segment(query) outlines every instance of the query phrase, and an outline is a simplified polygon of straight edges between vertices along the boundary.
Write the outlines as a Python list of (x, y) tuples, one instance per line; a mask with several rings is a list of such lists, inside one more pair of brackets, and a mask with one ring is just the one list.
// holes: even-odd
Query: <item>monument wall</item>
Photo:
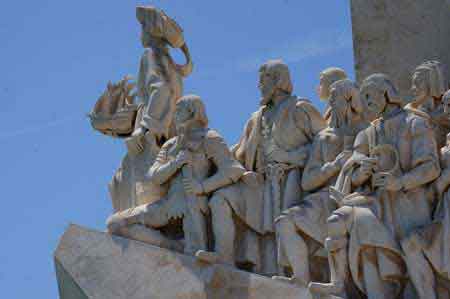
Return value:
[(376, 72), (383, 72), (390, 76), (399, 89), (403, 96), (410, 96), (411, 75), (415, 67), (426, 60), (439, 60), (448, 68), (450, 64), (450, 1), (446, 0), (358, 0), (351, 0), (351, 10), (356, 78), (359, 83), (369, 75)]

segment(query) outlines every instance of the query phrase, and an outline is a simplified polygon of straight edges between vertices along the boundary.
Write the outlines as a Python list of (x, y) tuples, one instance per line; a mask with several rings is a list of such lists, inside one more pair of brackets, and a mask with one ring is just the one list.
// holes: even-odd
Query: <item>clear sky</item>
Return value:
[[(310, 98), (321, 110), (324, 105), (318, 101), (315, 91), (320, 70), (330, 66), (345, 68), (353, 79), (353, 60), (349, 1), (309, 0), (243, 0), (211, 1), (204, 0), (126, 1), (96, 0), (90, 1), (42, 0), (26, 1), (4, 1), (0, 14), (0, 66), (0, 95), (2, 107), (0, 111), (0, 176), (2, 217), (0, 217), (0, 286), (2, 298), (57, 298), (57, 287), (52, 256), (61, 235), (70, 222), (101, 230), (105, 228), (105, 220), (112, 210), (106, 186), (124, 154), (125, 146), (119, 141), (102, 135), (92, 130), (86, 116), (105, 87), (108, 80), (118, 80), (127, 74), (136, 74), (140, 55), (142, 51), (139, 40), (139, 27), (135, 17), (135, 4), (151, 4), (162, 8), (184, 28), (185, 36), (192, 53), (195, 66), (193, 74), (185, 81), (185, 93), (196, 93), (203, 97), (212, 127), (218, 130), (230, 144), (235, 143), (240, 135), (245, 122), (258, 105), (257, 74), (258, 65), (268, 59), (281, 57), (290, 65), (296, 95)], [(182, 56), (175, 52), (175, 56), (179, 61)]]

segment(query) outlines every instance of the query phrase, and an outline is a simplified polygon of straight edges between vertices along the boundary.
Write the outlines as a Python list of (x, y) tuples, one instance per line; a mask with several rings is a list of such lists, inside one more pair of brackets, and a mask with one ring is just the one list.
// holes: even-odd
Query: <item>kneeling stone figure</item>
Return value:
[(112, 233), (158, 246), (173, 249), (179, 249), (182, 244), (167, 237), (160, 230), (172, 225), (173, 220), (181, 219), (184, 236), (184, 253), (193, 254), (199, 250), (207, 250), (208, 240), (207, 236), (206, 217), (208, 210), (208, 196), (216, 190), (238, 181), (245, 171), (243, 167), (233, 158), (222, 137), (215, 131), (207, 128), (208, 121), (203, 104), (199, 96), (189, 95), (181, 98), (176, 105), (175, 120), (177, 135), (164, 144), (147, 176), (149, 181), (167, 188), (166, 195), (156, 202), (139, 206), (113, 215), (107, 221), (108, 230)]

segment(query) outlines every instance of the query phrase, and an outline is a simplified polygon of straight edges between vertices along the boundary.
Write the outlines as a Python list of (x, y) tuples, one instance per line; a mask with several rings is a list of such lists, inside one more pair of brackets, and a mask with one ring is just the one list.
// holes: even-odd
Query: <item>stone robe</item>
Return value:
[(450, 151), (448, 146), (441, 150), (441, 165), (443, 169), (440, 178), (434, 183), (438, 183), (446, 187), (446, 188), (443, 194), (439, 194), (440, 199), (434, 212), (433, 218), (433, 222), (429, 225), (416, 231), (415, 234), (419, 237), (421, 248), (428, 261), (436, 272), (438, 277), (442, 277), (448, 281), (450, 280), (450, 187)]
[[(184, 253), (193, 254), (198, 250), (207, 250), (209, 242), (206, 225), (206, 216), (208, 212), (208, 199), (210, 194), (219, 189), (238, 181), (245, 171), (241, 164), (234, 159), (223, 139), (216, 131), (208, 129), (200, 129), (195, 132), (193, 139), (185, 142), (178, 136), (167, 141), (162, 147), (153, 165), (147, 174), (147, 179), (165, 191), (163, 196), (156, 201), (120, 212), (114, 217), (125, 218), (133, 217), (140, 219), (140, 223), (152, 229), (158, 229), (171, 232), (177, 231), (176, 225), (178, 219), (182, 219), (185, 244)], [(201, 183), (205, 192), (205, 195), (192, 195), (185, 192), (183, 181), (184, 177), (189, 177)], [(175, 161), (178, 154), (181, 150), (188, 150), (192, 155), (193, 163), (189, 163), (178, 169)], [(169, 233), (168, 238), (174, 238)]]
[[(266, 153), (278, 147), (286, 152), (303, 150), (309, 152), (310, 145), (315, 135), (325, 127), (325, 121), (308, 100), (301, 100), (294, 96), (290, 97), (278, 104), (270, 123), (264, 123), (264, 117), (267, 107), (263, 106), (256, 112), (252, 116), (245, 126), (244, 132), (238, 144), (233, 147), (232, 151), (237, 160), (243, 164), (246, 170), (251, 171), (257, 174), (247, 185), (243, 187), (244, 192), (251, 193), (254, 200), (251, 206), (246, 207), (253, 207), (255, 212), (248, 210), (245, 222), (250, 229), (241, 234), (238, 251), (237, 260), (250, 261), (257, 265), (256, 272), (271, 276), (278, 274), (277, 263), (277, 254), (274, 230), (274, 221), (282, 211), (299, 203), (301, 199), (301, 166), (272, 162), (268, 160)], [(232, 206), (237, 215), (242, 214), (242, 208)]]
[(304, 200), (297, 206), (291, 208), (283, 212), (281, 217), (288, 217), (294, 222), (298, 230), (309, 237), (323, 245), (327, 234), (326, 223), (327, 219), (337, 207), (336, 202), (329, 197), (329, 186), (334, 185), (339, 173), (339, 169), (330, 169), (329, 164), (333, 162), (338, 155), (344, 150), (344, 135), (337, 129), (329, 127), (321, 131), (315, 138), (309, 158), (305, 168), (303, 172), (302, 183), (303, 190), (313, 193), (306, 196)]
[(144, 127), (157, 137), (155, 141), (151, 135), (144, 136), (144, 151), (136, 155), (127, 153), (109, 186), (110, 193), (115, 211), (120, 211), (157, 200), (161, 196), (163, 191), (157, 186), (145, 180), (145, 174), (152, 165), (163, 142), (174, 136), (174, 127), (172, 120), (177, 100), (181, 97), (183, 89), (182, 76), (177, 69), (175, 64), (166, 49), (156, 50), (147, 48), (141, 58), (137, 84), (138, 98), (140, 104), (135, 123), (135, 129)]
[[(282, 174), (274, 178), (269, 168), (281, 163), (270, 162), (265, 155), (266, 151), (262, 127), (262, 120), (266, 107), (264, 106), (255, 112), (247, 123), (242, 136), (238, 144), (234, 146), (232, 150), (237, 160), (241, 162), (247, 170), (259, 173), (264, 179), (264, 216), (264, 232), (274, 232), (273, 222), (275, 218), (279, 216), (282, 211), (299, 203), (301, 199), (301, 174), (300, 167), (293, 165), (282, 165)], [(325, 121), (320, 114), (309, 101), (292, 96), (280, 103), (276, 110), (270, 130), (270, 142), (274, 146), (288, 152), (302, 150), (308, 151), (315, 135), (325, 127)]]
[(364, 292), (366, 292), (362, 262), (362, 257), (367, 249), (375, 250), (375, 254), (377, 261), (378, 274), (383, 281), (397, 286), (396, 291), (400, 291), (406, 277), (406, 269), (399, 241), (417, 228), (429, 223), (431, 219), (431, 204), (428, 200), (426, 194), (427, 184), (439, 176), (440, 170), (436, 141), (429, 121), (414, 111), (400, 111), (386, 120), (376, 120), (366, 129), (358, 134), (354, 145), (355, 149), (354, 158), (349, 160), (336, 185), (345, 193), (349, 192), (351, 186), (355, 187), (352, 181), (358, 166), (358, 157), (369, 157), (374, 148), (379, 145), (390, 144), (398, 153), (399, 165), (398, 174), (401, 178), (403, 189), (397, 192), (378, 190), (372, 191), (367, 194), (362, 193), (359, 200), (366, 203), (342, 206), (332, 214), (339, 216), (344, 222), (349, 236), (348, 258), (351, 274), (357, 286)]

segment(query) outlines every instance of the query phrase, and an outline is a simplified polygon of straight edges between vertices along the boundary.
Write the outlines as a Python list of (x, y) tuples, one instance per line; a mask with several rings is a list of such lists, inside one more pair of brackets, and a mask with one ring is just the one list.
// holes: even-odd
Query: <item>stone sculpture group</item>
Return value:
[[(137, 18), (142, 27), (142, 44), (145, 49), (142, 57), (136, 87), (126, 78), (117, 84), (110, 84), (90, 115), (93, 127), (101, 132), (124, 140), (128, 150), (109, 187), (115, 213), (106, 221), (109, 233), (195, 256), (200, 262), (225, 264), (310, 289), (312, 294), (337, 296), (343, 298), (397, 298), (406, 292), (415, 293), (419, 299), (449, 298), (450, 292), (450, 92), (446, 92), (447, 83), (442, 66), (438, 61), (427, 61), (416, 68), (411, 78), (413, 101), (405, 102), (388, 76), (381, 74), (370, 75), (358, 87), (340, 68), (328, 68), (320, 74), (319, 97), (328, 103), (323, 115), (306, 99), (295, 97), (288, 66), (280, 60), (270, 60), (259, 68), (259, 86), (261, 97), (258, 109), (247, 122), (238, 143), (230, 148), (218, 132), (209, 128), (204, 102), (198, 95), (183, 95), (183, 78), (191, 73), (194, 66), (180, 26), (162, 11), (153, 7), (137, 7)], [(177, 65), (170, 56), (169, 47), (182, 49), (187, 61), (185, 65)]]

